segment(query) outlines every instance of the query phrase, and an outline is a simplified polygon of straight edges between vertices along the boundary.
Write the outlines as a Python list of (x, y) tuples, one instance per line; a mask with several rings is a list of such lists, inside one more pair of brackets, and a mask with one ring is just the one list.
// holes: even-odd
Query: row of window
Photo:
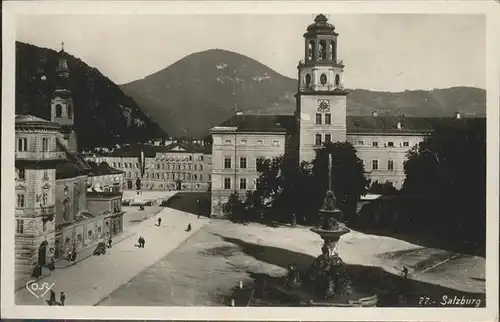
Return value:
[[(24, 232), (24, 220), (20, 219), (16, 220), (16, 233), (19, 234), (23, 234)], [(45, 232), (47, 231), (47, 223), (46, 221), (42, 221), (42, 231)]]
[[(16, 144), (16, 151), (19, 152), (25, 152), (29, 150), (28, 143), (29, 143), (29, 139), (27, 138), (18, 138)], [(42, 138), (42, 145), (40, 153), (41, 152), (49, 152), (49, 138)]]
[[(395, 147), (395, 142), (393, 141), (389, 141), (384, 144), (384, 147)], [(409, 147), (410, 145), (409, 141), (404, 141), (402, 142), (401, 142), (400, 146), (405, 147)], [(371, 147), (378, 147), (380, 146), (378, 141), (372, 141)], [(365, 142), (363, 140), (359, 140), (356, 144), (358, 146), (365, 146)]]
[[(256, 141), (256, 145), (259, 146), (263, 146), (264, 144), (264, 140), (262, 139), (257, 139)], [(240, 145), (246, 145), (248, 144), (248, 140), (246, 139), (240, 139), (239, 142)], [(231, 145), (233, 141), (230, 139), (225, 139), (224, 141), (224, 145)], [(272, 140), (272, 146), (280, 146), (280, 144), (279, 140)]]
[[(391, 171), (395, 169), (395, 164), (394, 160), (388, 160), (387, 163), (387, 170), (389, 170)], [(379, 160), (372, 160), (371, 165), (371, 169), (374, 170), (379, 170)], [(364, 159), (363, 161), (363, 165), (365, 165)]]
[[(247, 179), (245, 178), (240, 178), (239, 181), (239, 189), (242, 190), (246, 190), (249, 188), (247, 184)], [(232, 182), (231, 178), (227, 177), (225, 179), (224, 177), (224, 182), (223, 186), (224, 190), (228, 190), (232, 189), (231, 180)]]
[[(62, 105), (58, 104), (56, 105), (55, 116), (58, 117), (62, 117), (63, 108)], [(67, 116), (68, 118), (72, 118), (73, 114), (72, 107), (70, 104), (67, 107)]]
[[(232, 161), (231, 157), (224, 157), (224, 161), (223, 166), (224, 169), (231, 169), (232, 167)], [(244, 169), (246, 169), (248, 166), (247, 157), (240, 157), (239, 160), (239, 168)], [(257, 165), (257, 160), (261, 157), (257, 157), (256, 159), (256, 163)]]
[[(26, 207), (26, 198), (25, 193), (19, 192), (20, 193), (16, 193), (16, 208), (22, 208)], [(40, 206), (45, 207), (49, 204), (49, 196), (48, 192), (44, 191), (40, 196), (40, 200), (36, 200), (40, 202)]]
[[(320, 146), (318, 145), (322, 145), (322, 143), (327, 143), (331, 142), (331, 134), (324, 134), (324, 141), (322, 134), (315, 134), (315, 145)], [(395, 147), (395, 145), (394, 141), (389, 141), (384, 144), (384, 147)], [(405, 141), (401, 143), (402, 148), (403, 147), (408, 147), (410, 146), (408, 141)], [(377, 141), (372, 141), (372, 147), (379, 147), (379, 142)], [(360, 140), (361, 141), (357, 141), (357, 146), (364, 146), (364, 141)]]
[[(167, 164), (161, 163), (163, 164), (156, 164), (156, 169), (164, 169), (171, 170), (169, 169), (175, 170), (173, 169), (181, 170), (181, 165), (183, 170), (196, 170), (203, 171), (203, 165), (199, 165), (195, 164), (194, 165), (188, 164)], [(128, 163), (123, 163), (123, 167), (126, 168), (134, 168), (138, 169), (139, 167), (139, 163), (134, 164), (130, 162)], [(113, 161), (112, 166), (115, 168), (121, 168), (122, 165), (119, 161), (118, 163), (114, 162)]]
[(333, 60), (336, 56), (336, 45), (334, 41), (329, 41), (328, 46), (327, 48), (327, 41), (325, 40), (320, 40), (318, 44), (319, 50), (317, 53), (316, 49), (317, 51), (316, 45), (314, 40), (310, 40), (308, 43), (308, 52), (307, 59), (310, 60), (314, 59), (316, 56), (318, 60), (323, 60), (327, 59), (327, 50), (329, 54), (328, 59)]
[[(176, 180), (174, 179), (181, 180), (196, 180), (203, 181), (203, 175), (201, 174), (179, 173), (152, 173), (150, 174), (146, 173), (144, 178), (157, 179), (164, 179), (166, 180), (171, 179)], [(133, 177), (131, 172), (127, 173), (127, 177), (129, 178)], [(135, 173), (135, 177), (138, 177), (138, 173)], [(210, 181), (210, 174), (209, 176), (208, 175)]]
[[(323, 124), (323, 114), (321, 113), (316, 113), (315, 123), (316, 125), (320, 125)], [(324, 113), (324, 124), (329, 125), (331, 125), (331, 114), (329, 113)]]

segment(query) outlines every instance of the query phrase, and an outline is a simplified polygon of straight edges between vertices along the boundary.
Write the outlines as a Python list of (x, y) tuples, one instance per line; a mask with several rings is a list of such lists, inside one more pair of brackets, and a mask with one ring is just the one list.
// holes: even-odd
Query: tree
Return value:
[(318, 210), (322, 205), (328, 185), (328, 154), (333, 155), (332, 187), (337, 198), (339, 208), (345, 212), (347, 218), (354, 217), (357, 203), (361, 195), (366, 193), (369, 182), (364, 176), (362, 161), (356, 155), (356, 151), (350, 143), (338, 143), (331, 143), (318, 150), (316, 157), (312, 162), (302, 162), (299, 166), (296, 159), (291, 155), (287, 155), (272, 159), (264, 159), (258, 160), (257, 169), (260, 173), (257, 190), (257, 199), (263, 206), (266, 219), (271, 220), (291, 222), (292, 214), (296, 215), (297, 221), (313, 223), (317, 222)]
[(435, 128), (434, 132), (417, 146), (408, 152), (408, 159), (404, 166), (406, 177), (402, 191), (407, 196), (416, 196), (422, 199), (422, 205), (425, 211), (413, 219), (428, 229), (432, 229), (436, 233), (444, 233), (457, 243), (466, 242), (471, 249), (480, 246), (484, 251), (485, 243), (486, 196), (486, 128), (484, 119), (454, 120)]
[(244, 205), (240, 199), (238, 192), (234, 191), (229, 197), (227, 202), (223, 204), (222, 209), (223, 213), (231, 220), (235, 222), (239, 222), (243, 221), (244, 217)]
[(387, 181), (383, 183), (377, 182), (379, 181), (375, 181), (371, 183), (369, 190), (370, 193), (384, 195), (392, 195), (397, 194), (398, 190), (395, 188), (391, 182)]

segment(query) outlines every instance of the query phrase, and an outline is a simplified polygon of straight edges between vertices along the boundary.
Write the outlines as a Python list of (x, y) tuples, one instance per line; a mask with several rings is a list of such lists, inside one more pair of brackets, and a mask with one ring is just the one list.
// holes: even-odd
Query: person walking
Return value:
[(34, 269), (33, 270), (31, 277), (34, 277), (37, 281), (38, 279), (42, 274), (42, 269), (40, 265), (36, 265)]
[(138, 247), (141, 248), (142, 246), (142, 237), (141, 235), (138, 239)]
[(158, 224), (157, 225), (159, 228), (161, 226), (161, 222), (162, 220), (160, 216), (157, 220)]
[(145, 238), (144, 237), (140, 237), (142, 238), (142, 248), (144, 248), (145, 244)]
[(50, 290), (49, 303), (50, 306), (54, 305), (56, 302), (56, 295), (54, 291), (52, 290)]
[(112, 241), (111, 236), (108, 240), (108, 248), (111, 248), (112, 246)]
[(186, 232), (190, 232), (191, 230), (191, 224), (189, 223), (187, 227)]
[(61, 306), (64, 306), (65, 304), (64, 305), (66, 297), (64, 292), (61, 292), (60, 295), (60, 300)]

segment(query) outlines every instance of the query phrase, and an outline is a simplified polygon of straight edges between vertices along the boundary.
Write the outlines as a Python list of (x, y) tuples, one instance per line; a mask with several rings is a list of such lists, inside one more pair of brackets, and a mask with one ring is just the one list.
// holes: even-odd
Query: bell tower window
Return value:
[(340, 77), (337, 73), (335, 76), (335, 85), (338, 87), (340, 84)]
[(319, 60), (325, 60), (326, 58), (326, 42), (325, 40), (321, 40), (319, 43), (319, 50), (320, 54), (319, 56)]
[(311, 76), (310, 74), (306, 74), (305, 79), (306, 86), (309, 87), (311, 83)]
[(73, 109), (71, 104), (68, 104), (67, 108), (67, 112), (68, 118), (72, 118), (73, 114)]
[(315, 42), (311, 40), (310, 42), (309, 40), (308, 47), (308, 60), (312, 60), (314, 58), (315, 50)]
[(335, 41), (331, 41), (330, 44), (330, 54), (331, 58), (329, 59), (333, 60), (336, 60), (336, 45)]
[(57, 117), (62, 117), (62, 105), (58, 104), (56, 106), (56, 112), (55, 110), (56, 116)]
[(321, 74), (320, 79), (321, 84), (324, 85), (327, 83), (327, 78), (326, 74)]

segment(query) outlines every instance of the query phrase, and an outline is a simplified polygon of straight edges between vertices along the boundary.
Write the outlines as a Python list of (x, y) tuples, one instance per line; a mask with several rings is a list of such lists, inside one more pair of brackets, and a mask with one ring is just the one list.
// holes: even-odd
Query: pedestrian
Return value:
[(108, 248), (111, 248), (112, 246), (112, 241), (111, 236), (108, 240)]
[(160, 216), (157, 221), (158, 221), (158, 226), (161, 226), (161, 222), (162, 220)]
[(144, 248), (145, 244), (145, 238), (144, 237), (140, 237), (142, 238), (142, 248)]
[(138, 247), (141, 248), (142, 246), (142, 237), (141, 235), (138, 239)]
[(48, 267), (50, 271), (54, 271), (55, 269), (55, 264), (54, 259), (55, 258), (51, 257), (49, 258), (49, 262), (47, 266)]
[(55, 304), (56, 302), (56, 295), (54, 291), (52, 290), (50, 290), (49, 302), (49, 306), (50, 304), (51, 306)]
[(38, 280), (38, 279), (41, 275), (42, 269), (40, 265), (36, 265), (34, 269), (33, 270), (31, 277), (33, 277)]
[(60, 300), (61, 306), (64, 306), (65, 301), (66, 297), (64, 292), (61, 292), (60, 296)]
[(189, 223), (187, 227), (186, 232), (190, 232), (191, 230), (191, 224)]

